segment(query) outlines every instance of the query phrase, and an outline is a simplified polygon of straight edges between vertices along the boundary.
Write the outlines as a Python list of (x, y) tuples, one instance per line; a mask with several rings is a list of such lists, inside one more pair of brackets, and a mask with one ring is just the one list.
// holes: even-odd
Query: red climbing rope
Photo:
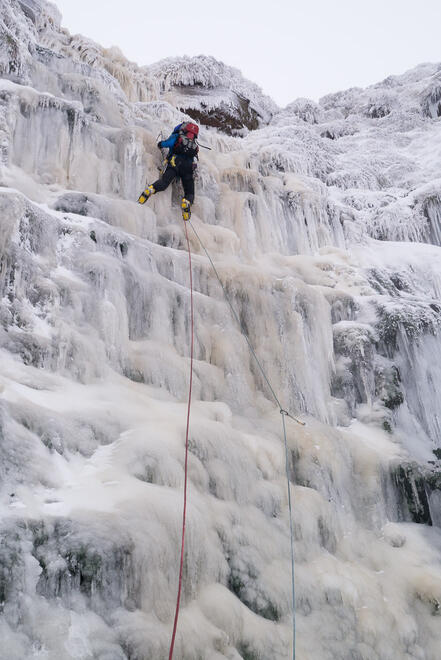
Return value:
[(172, 660), (180, 608), (180, 603), (182, 587), (183, 570), (185, 543), (186, 512), (187, 506), (188, 459), (189, 431), (193, 373), (194, 334), (194, 317), (193, 294), (192, 266), (190, 245), (187, 228), (187, 223), (184, 221), (185, 232), (187, 244), (189, 260), (190, 282), (191, 320), (191, 339), (190, 362), (190, 376), (188, 400), (185, 447), (184, 490), (181, 549), (178, 592), (176, 606), (173, 630), (169, 654), (169, 660)]

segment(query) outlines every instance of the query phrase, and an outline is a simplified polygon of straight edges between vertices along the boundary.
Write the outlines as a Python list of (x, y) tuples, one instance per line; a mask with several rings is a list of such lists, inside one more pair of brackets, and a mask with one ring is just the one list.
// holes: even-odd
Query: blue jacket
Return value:
[[(182, 125), (182, 123), (175, 127), (171, 135), (165, 140), (159, 142), (160, 148), (168, 148), (169, 150), (167, 158), (171, 157), (173, 153), (173, 149), (179, 134), (179, 131)], [(194, 157), (183, 155), (185, 154), (179, 154), (184, 157), (188, 158), (192, 158)]]

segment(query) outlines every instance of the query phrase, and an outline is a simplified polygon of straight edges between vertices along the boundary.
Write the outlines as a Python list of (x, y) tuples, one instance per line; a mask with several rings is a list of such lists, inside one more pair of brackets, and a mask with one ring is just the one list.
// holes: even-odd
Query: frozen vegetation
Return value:
[[(201, 154), (193, 221), (213, 258), (249, 337), (284, 405), (308, 421), (305, 429), (288, 422), (295, 532), (298, 660), (439, 660), (441, 644), (441, 160), (441, 65), (427, 64), (363, 90), (354, 88), (313, 102), (301, 98), (281, 110), (237, 72), (210, 58), (168, 60), (139, 69), (114, 48), (108, 50), (61, 27), (59, 11), (42, 0), (0, 0), (0, 391), (0, 660), (166, 660), (176, 597), (182, 499), (185, 421), (189, 363), (189, 293), (188, 264), (176, 190), (169, 189), (142, 208), (134, 202), (146, 182), (156, 177), (159, 160), (156, 139), (189, 114), (204, 125), (200, 140), (214, 149)], [(191, 420), (189, 510), (184, 592), (175, 658), (182, 660), (287, 660), (291, 657), (289, 531), (280, 418), (199, 245), (193, 240), (196, 320), (195, 397)]]

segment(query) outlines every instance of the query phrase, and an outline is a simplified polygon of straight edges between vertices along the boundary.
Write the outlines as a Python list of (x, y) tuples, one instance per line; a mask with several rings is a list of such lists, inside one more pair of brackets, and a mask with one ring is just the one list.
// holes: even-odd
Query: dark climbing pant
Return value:
[(175, 164), (173, 167), (170, 162), (160, 178), (152, 184), (156, 192), (164, 191), (176, 178), (181, 178), (183, 186), (185, 198), (192, 204), (194, 200), (194, 188), (193, 165), (193, 159), (175, 156), (173, 158)]

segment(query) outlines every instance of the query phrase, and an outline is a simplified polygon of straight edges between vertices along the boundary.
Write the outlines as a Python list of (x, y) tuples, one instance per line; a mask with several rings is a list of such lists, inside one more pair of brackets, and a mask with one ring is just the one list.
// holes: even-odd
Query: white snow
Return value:
[[(438, 411), (441, 392), (441, 227), (439, 81), (440, 65), (426, 65), (363, 90), (351, 89), (314, 102), (299, 98), (282, 111), (237, 72), (207, 57), (173, 59), (140, 69), (121, 54), (60, 28), (57, 9), (42, 0), (0, 0), (2, 45), (0, 49), (0, 255), (0, 394), (1, 398), (0, 491), (0, 659), (119, 660), (167, 658), (176, 594), (181, 524), (186, 401), (189, 371), (189, 274), (176, 187), (153, 198), (144, 208), (134, 203), (146, 182), (155, 180), (160, 159), (155, 140), (181, 120), (182, 88), (201, 85), (193, 107), (207, 111), (242, 95), (260, 116), (261, 128), (236, 138), (202, 127), (200, 140), (214, 149), (202, 152), (192, 222), (214, 259), (226, 290), (283, 405), (307, 421), (306, 428), (288, 422), (296, 554), (297, 656), (299, 660), (439, 659), (441, 586), (440, 477), (441, 418)], [(291, 641), (289, 522), (280, 415), (224, 299), (207, 259), (190, 229), (195, 293), (195, 359), (189, 466), (189, 511), (183, 599), (175, 658), (288, 660)]]

